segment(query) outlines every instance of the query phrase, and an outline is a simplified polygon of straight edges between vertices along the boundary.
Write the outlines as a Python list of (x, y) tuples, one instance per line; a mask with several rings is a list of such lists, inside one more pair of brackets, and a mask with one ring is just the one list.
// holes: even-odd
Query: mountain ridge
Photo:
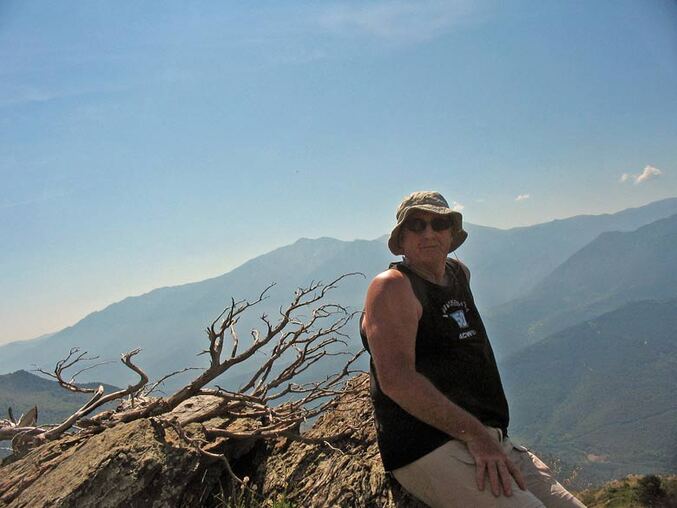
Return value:
[[(264, 312), (275, 317), (278, 309), (298, 287), (318, 280), (329, 281), (343, 273), (362, 272), (366, 276), (347, 279), (333, 292), (332, 300), (355, 310), (360, 310), (369, 279), (386, 268), (393, 257), (388, 251), (383, 236), (375, 240), (346, 241), (325, 237), (314, 239), (303, 238), (250, 260), (224, 274), (201, 281), (155, 289), (142, 295), (131, 296), (88, 315), (78, 322), (47, 338), (16, 342), (0, 346), (0, 373), (25, 367), (27, 358), (47, 369), (74, 345), (107, 359), (116, 359), (122, 352), (139, 347), (145, 348), (138, 359), (152, 378), (188, 366), (203, 365), (194, 355), (203, 349), (205, 342), (202, 330), (230, 303), (230, 297), (255, 299), (272, 281), (278, 284), (270, 290), (268, 301), (262, 302), (254, 313)], [(483, 313), (487, 302), (505, 297), (494, 293), (508, 287), (513, 294), (520, 286), (536, 284), (534, 258), (546, 260), (539, 270), (557, 262), (584, 239), (578, 235), (570, 242), (565, 238), (560, 238), (567, 249), (553, 248), (552, 236), (562, 236), (557, 231), (541, 236), (530, 233), (532, 241), (519, 247), (527, 258), (506, 258), (503, 253), (505, 246), (519, 241), (504, 231), (498, 236), (491, 236), (499, 230), (468, 224), (472, 239), (459, 249), (459, 255), (471, 267), (473, 292)], [(674, 208), (677, 214), (677, 197), (623, 213), (632, 220), (620, 223), (616, 214), (607, 215), (602, 219), (624, 227)], [(125, 383), (131, 374), (116, 364), (85, 375), (85, 380), (96, 378), (112, 384)], [(239, 323), (245, 334), (259, 323), (255, 315)], [(595, 226), (587, 229), (585, 235), (591, 236), (601, 227), (593, 215), (585, 218)], [(359, 340), (354, 332), (351, 336), (351, 347), (360, 348)], [(560, 221), (569, 228), (578, 218)]]
[(575, 253), (546, 277), (526, 296), (493, 309), (487, 313), (488, 326), (498, 340), (497, 355), (505, 356), (558, 330), (609, 311), (630, 301), (648, 298), (665, 298), (677, 295), (677, 274), (672, 268), (677, 255), (677, 214), (643, 226), (634, 231), (626, 232), (605, 232)]

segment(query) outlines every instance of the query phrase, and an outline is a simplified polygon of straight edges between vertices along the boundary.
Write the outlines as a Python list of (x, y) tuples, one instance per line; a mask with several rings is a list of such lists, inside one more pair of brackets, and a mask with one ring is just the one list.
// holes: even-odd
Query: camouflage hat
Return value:
[(388, 246), (391, 252), (396, 255), (403, 254), (399, 241), (400, 228), (410, 213), (414, 210), (421, 210), (442, 215), (449, 215), (452, 220), (452, 241), (450, 246), (449, 253), (455, 250), (467, 239), (467, 234), (462, 227), (462, 214), (451, 209), (445, 199), (440, 193), (431, 191), (419, 191), (406, 196), (402, 201), (399, 206), (396, 213), (397, 225), (393, 228), (388, 241)]

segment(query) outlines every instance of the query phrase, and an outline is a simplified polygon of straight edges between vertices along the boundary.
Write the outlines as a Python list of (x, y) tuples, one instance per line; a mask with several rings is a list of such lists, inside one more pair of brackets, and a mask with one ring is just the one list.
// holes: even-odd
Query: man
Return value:
[(374, 278), (368, 289), (361, 327), (362, 339), (371, 355), (371, 387), (379, 446), (384, 466), (408, 492), (432, 507), (584, 507), (559, 484), (545, 464), (525, 449), (513, 446), (507, 436), (508, 408), (493, 353), (469, 287), (470, 272), (462, 263), (446, 257), (466, 240), (461, 214), (450, 209), (445, 199), (438, 192), (416, 192), (404, 198), (397, 211), (397, 223), (387, 244), (394, 255), (404, 255), (404, 260)]

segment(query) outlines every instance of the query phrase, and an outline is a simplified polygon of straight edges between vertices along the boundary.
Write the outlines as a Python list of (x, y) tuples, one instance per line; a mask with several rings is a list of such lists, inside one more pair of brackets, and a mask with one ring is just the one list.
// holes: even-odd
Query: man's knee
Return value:
[(518, 463), (527, 484), (527, 488), (549, 508), (585, 508), (585, 505), (572, 494), (557, 481), (551, 469), (539, 458), (531, 452), (521, 447), (514, 446), (511, 455), (516, 458), (513, 460)]

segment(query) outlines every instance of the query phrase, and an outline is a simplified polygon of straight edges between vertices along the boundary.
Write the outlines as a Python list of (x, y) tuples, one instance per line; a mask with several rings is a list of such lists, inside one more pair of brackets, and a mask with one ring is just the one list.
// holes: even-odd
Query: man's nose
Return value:
[(435, 231), (434, 231), (431, 223), (427, 222), (425, 224), (425, 228), (421, 233), (422, 236), (427, 237), (431, 237), (435, 236)]

